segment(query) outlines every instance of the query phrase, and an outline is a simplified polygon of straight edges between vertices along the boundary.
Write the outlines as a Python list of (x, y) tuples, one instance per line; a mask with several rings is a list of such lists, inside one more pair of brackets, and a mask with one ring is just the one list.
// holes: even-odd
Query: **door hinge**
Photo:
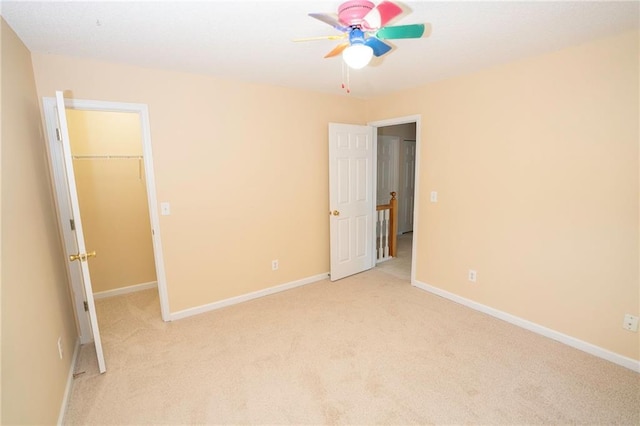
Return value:
[(84, 303), (84, 308), (85, 312), (88, 312), (89, 311), (88, 302), (86, 301), (82, 302)]
[(75, 231), (75, 223), (74, 219), (70, 219), (70, 227), (72, 231)]
[(56, 137), (58, 141), (61, 141), (61, 133), (59, 128), (56, 128)]

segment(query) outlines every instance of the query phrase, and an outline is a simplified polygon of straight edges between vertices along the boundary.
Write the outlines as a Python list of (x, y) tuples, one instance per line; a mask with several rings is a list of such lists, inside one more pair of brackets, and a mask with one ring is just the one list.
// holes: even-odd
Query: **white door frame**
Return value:
[[(370, 122), (367, 125), (374, 127), (374, 148), (373, 152), (374, 156), (373, 164), (374, 182), (376, 182), (377, 166), (377, 128), (410, 123), (416, 123), (416, 152), (414, 200), (414, 207), (413, 216), (414, 220), (412, 246), (411, 279), (411, 284), (415, 286), (416, 278), (415, 276), (416, 268), (417, 244), (419, 232), (418, 231), (419, 227), (418, 220), (419, 216), (418, 212), (419, 208), (419, 179), (421, 152), (421, 115), (415, 115), (405, 116)], [(374, 198), (378, 190), (374, 189)]]
[[(127, 103), (76, 99), (65, 99), (65, 108), (95, 111), (130, 112), (139, 114), (142, 133), (143, 159), (144, 163), (148, 204), (158, 289), (162, 319), (170, 322), (170, 314), (161, 240), (154, 173), (148, 109), (146, 104)], [(64, 193), (65, 189), (58, 187), (65, 182), (59, 179), (63, 172), (63, 166), (55, 155), (55, 151), (50, 145), (57, 142), (55, 113), (56, 101), (54, 97), (44, 97), (43, 106), (47, 134), (49, 142), (47, 148), (51, 172), (51, 178), (55, 188), (59, 227), (64, 240), (70, 232), (69, 223), (63, 223), (65, 217), (64, 213), (68, 206), (66, 200), (60, 199), (59, 193)], [(87, 334), (89, 328), (84, 310), (81, 289), (73, 288), (77, 281), (72, 278), (73, 274), (69, 273), (73, 293), (81, 343), (85, 343), (91, 340), (91, 336)], [(65, 262), (66, 266), (69, 272), (69, 263)], [(73, 253), (66, 253), (67, 257)]]

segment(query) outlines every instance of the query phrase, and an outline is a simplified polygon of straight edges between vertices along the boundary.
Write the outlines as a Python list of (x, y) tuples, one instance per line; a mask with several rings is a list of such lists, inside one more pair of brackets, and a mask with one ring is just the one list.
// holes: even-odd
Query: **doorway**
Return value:
[(378, 205), (388, 203), (390, 191), (396, 192), (398, 202), (397, 249), (397, 257), (377, 264), (379, 268), (399, 278), (413, 283), (415, 278), (415, 257), (417, 241), (417, 206), (415, 202), (417, 198), (417, 183), (420, 141), (420, 116), (409, 116), (369, 123), (373, 127), (376, 140), (376, 196)]
[[(81, 211), (81, 217), (87, 232), (87, 242), (95, 247), (101, 262), (91, 266), (93, 290), (98, 298), (154, 287), (158, 289), (161, 317), (167, 322), (169, 313), (156, 200), (147, 105), (65, 99), (65, 112), (67, 113), (71, 138), (73, 159)], [(44, 98), (43, 104), (49, 142), (48, 147), (60, 227), (68, 257), (73, 248), (73, 226), (68, 206), (69, 202), (60, 145), (57, 138), (56, 104), (54, 98)], [(81, 344), (93, 340), (85, 305), (85, 292), (74, 268), (67, 265)]]
[(82, 222), (86, 246), (100, 254), (91, 261), (91, 281), (95, 299), (104, 298), (155, 287), (157, 283), (148, 210), (139, 115), (131, 112), (95, 111), (68, 108), (66, 111), (76, 185), (82, 218)]

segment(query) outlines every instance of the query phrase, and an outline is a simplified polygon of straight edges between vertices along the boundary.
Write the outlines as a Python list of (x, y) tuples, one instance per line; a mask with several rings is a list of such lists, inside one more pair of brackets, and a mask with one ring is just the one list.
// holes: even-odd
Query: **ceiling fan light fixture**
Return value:
[(344, 62), (352, 69), (359, 69), (363, 68), (369, 64), (372, 58), (374, 53), (372, 48), (366, 45), (362, 44), (353, 44), (344, 50), (342, 54)]

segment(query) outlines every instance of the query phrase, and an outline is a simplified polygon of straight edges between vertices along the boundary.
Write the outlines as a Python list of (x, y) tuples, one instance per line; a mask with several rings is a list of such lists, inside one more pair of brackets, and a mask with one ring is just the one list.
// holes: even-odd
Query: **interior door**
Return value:
[(415, 191), (415, 175), (416, 153), (416, 140), (404, 140), (402, 144), (403, 154), (403, 175), (401, 179), (401, 193), (399, 210), (398, 233), (401, 234), (407, 232), (413, 231), (413, 222)]
[(373, 268), (375, 260), (373, 253), (374, 216), (373, 171), (373, 128), (369, 126), (329, 123), (330, 222), (330, 279), (333, 281)]
[(90, 277), (88, 261), (90, 257), (96, 256), (95, 252), (87, 253), (85, 245), (77, 192), (67, 123), (65, 111), (65, 105), (62, 91), (56, 91), (56, 100), (59, 135), (61, 140), (64, 160), (64, 165), (69, 198), (68, 197), (75, 229), (75, 236), (78, 250), (77, 254), (70, 256), (69, 261), (76, 263), (80, 271), (86, 298), (86, 303), (85, 307), (88, 312), (97, 358), (100, 373), (104, 373), (106, 368), (99, 330)]
[(376, 183), (377, 205), (388, 204), (390, 199), (391, 191), (398, 192), (398, 179), (397, 174), (398, 164), (397, 155), (400, 138), (396, 136), (391, 136), (379, 135), (377, 139), (377, 169), (376, 174), (377, 178)]

